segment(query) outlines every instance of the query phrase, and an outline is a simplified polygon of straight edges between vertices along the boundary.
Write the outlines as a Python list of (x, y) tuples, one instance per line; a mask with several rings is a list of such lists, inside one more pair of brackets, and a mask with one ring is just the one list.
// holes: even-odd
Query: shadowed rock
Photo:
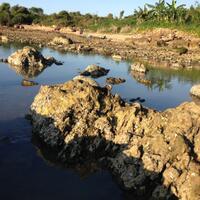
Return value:
[(39, 137), (45, 144), (53, 149), (56, 154), (57, 159), (63, 162), (71, 164), (82, 163), (94, 159), (109, 169), (126, 189), (132, 190), (138, 195), (142, 195), (141, 200), (146, 194), (150, 195), (146, 199), (171, 199), (173, 195), (178, 199), (187, 200), (199, 200), (200, 194), (200, 153), (199, 149), (200, 143), (200, 133), (199, 129), (200, 125), (200, 107), (193, 103), (185, 103), (173, 109), (169, 109), (163, 112), (157, 112), (151, 109), (144, 108), (139, 104), (127, 104), (117, 95), (112, 95), (106, 88), (102, 88), (93, 84), (86, 80), (75, 79), (66, 83), (52, 86), (42, 86), (31, 107), (30, 113), (33, 126), (33, 133)]

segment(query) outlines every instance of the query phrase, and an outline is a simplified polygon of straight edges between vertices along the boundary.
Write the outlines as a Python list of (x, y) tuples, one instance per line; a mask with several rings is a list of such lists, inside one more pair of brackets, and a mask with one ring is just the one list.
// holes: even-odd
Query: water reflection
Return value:
[(200, 82), (200, 71), (198, 70), (179, 70), (179, 71), (171, 69), (161, 69), (149, 68), (149, 71), (145, 74), (146, 73), (142, 73), (134, 72), (129, 69), (129, 72), (132, 77), (139, 83), (145, 85), (150, 91), (157, 90), (160, 92), (162, 92), (166, 90), (170, 90), (173, 89), (174, 85), (173, 80), (176, 79), (177, 79), (178, 83), (182, 84), (186, 83), (195, 84), (198, 82)]

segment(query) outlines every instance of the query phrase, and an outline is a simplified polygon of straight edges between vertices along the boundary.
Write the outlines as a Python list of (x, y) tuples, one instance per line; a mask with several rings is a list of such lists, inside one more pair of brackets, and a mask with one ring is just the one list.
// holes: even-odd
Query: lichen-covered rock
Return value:
[(46, 86), (42, 86), (39, 92), (31, 106), (30, 114), (33, 126), (33, 133), (37, 136), (57, 153), (57, 159), (66, 163), (82, 163), (93, 159), (107, 167), (113, 173), (126, 189), (130, 189), (135, 191), (136, 195), (150, 195), (145, 199), (170, 199), (173, 195), (177, 198), (183, 200), (199, 200), (200, 194), (199, 134), (200, 120), (200, 107), (193, 103), (185, 103), (173, 109), (169, 109), (163, 112), (158, 112), (142, 107), (139, 103), (131, 104), (127, 104), (117, 95), (112, 95), (110, 91), (106, 88), (102, 88), (96, 84), (91, 80), (78, 77), (61, 85)]
[(94, 65), (89, 65), (81, 74), (81, 75), (86, 76), (92, 76), (90, 77), (96, 78), (107, 75), (109, 71), (109, 70), (99, 66), (92, 64)]
[(200, 98), (200, 85), (194, 85), (191, 89), (190, 91), (191, 95), (195, 96), (196, 97)]

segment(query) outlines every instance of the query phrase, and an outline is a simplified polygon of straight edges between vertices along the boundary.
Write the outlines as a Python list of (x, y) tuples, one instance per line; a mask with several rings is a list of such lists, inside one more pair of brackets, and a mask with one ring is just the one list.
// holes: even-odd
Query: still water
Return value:
[[(132, 99), (137, 99), (142, 100), (144, 106), (152, 107), (158, 110), (162, 110), (179, 105), (182, 101), (191, 101), (189, 91), (192, 85), (200, 82), (200, 72), (196, 71), (179, 71), (159, 69), (151, 69), (143, 79), (150, 80), (151, 84), (145, 85), (140, 82), (141, 76), (130, 71), (130, 64), (126, 62), (114, 62), (111, 58), (94, 55), (87, 55), (65, 54), (45, 48), (40, 50), (44, 56), (52, 56), (59, 60), (64, 62), (64, 66), (52, 66), (46, 69), (36, 77), (30, 78), (40, 84), (33, 87), (25, 87), (21, 86), (21, 81), (23, 77), (19, 72), (17, 73), (7, 64), (0, 63), (0, 199), (9, 200), (19, 199), (22, 200), (53, 200), (57, 199), (61, 200), (72, 199), (76, 200), (111, 199), (119, 200), (126, 199), (135, 199), (129, 194), (121, 190), (110, 174), (105, 170), (99, 170), (89, 173), (87, 169), (83, 169), (78, 174), (76, 170), (70, 169), (65, 169), (58, 165), (53, 164), (43, 157), (39, 149), (35, 147), (32, 137), (31, 130), (31, 125), (24, 118), (33, 100), (39, 89), (40, 85), (47, 84), (53, 84), (66, 82), (74, 77), (88, 65), (93, 64), (97, 64), (111, 70), (107, 76), (118, 77), (126, 79), (126, 83), (113, 86), (112, 92), (120, 94), (124, 100), (128, 102)], [(0, 57), (6, 58), (12, 53), (21, 47), (14, 45), (0, 46)], [(106, 77), (96, 79), (102, 86), (105, 85)]]

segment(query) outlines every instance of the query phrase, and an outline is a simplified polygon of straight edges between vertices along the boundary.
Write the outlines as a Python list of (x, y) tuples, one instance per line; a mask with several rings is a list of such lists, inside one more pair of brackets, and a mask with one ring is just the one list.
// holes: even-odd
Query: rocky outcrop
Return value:
[(194, 85), (191, 89), (190, 91), (191, 95), (192, 95), (200, 99), (200, 84), (198, 85)]
[(49, 57), (45, 58), (40, 52), (33, 48), (28, 46), (15, 52), (10, 56), (9, 56), (7, 60), (8, 62), (15, 71), (20, 74), (26, 78), (31, 78), (36, 76), (42, 72), (46, 67), (52, 65), (52, 64), (61, 65), (62, 63), (58, 61), (54, 58), (53, 57)]
[(94, 78), (96, 78), (107, 75), (109, 71), (109, 70), (99, 66), (92, 64), (94, 65), (90, 65), (87, 67), (86, 68), (81, 74), (81, 75), (86, 76), (90, 76)]
[(97, 83), (85, 77), (76, 77), (75, 79), (60, 85), (46, 86), (42, 86), (39, 92), (31, 106), (30, 114), (33, 126), (33, 133), (56, 152), (58, 160), (69, 164), (89, 162), (90, 160), (94, 160), (110, 170), (117, 178), (124, 187), (134, 191), (136, 197), (140, 195), (143, 197), (147, 195), (147, 199), (169, 199), (173, 196), (178, 199), (185, 200), (199, 200), (200, 194), (200, 153), (199, 149), (200, 123), (200, 107), (193, 103), (185, 103), (173, 109), (169, 109), (163, 112), (158, 112), (142, 107), (139, 103), (131, 104), (127, 104), (117, 95), (112, 95), (108, 89), (99, 87)]
[(131, 70), (134, 71), (141, 73), (146, 73), (147, 71), (146, 67), (144, 66), (145, 65), (137, 62), (135, 64), (134, 62), (131, 66)]
[(106, 79), (106, 81), (109, 85), (110, 84), (116, 85), (114, 84), (120, 84), (126, 82), (126, 80), (121, 78), (109, 77)]
[[(33, 48), (28, 46), (15, 52), (10, 56), (8, 58), (8, 63), (15, 66), (32, 67), (44, 67), (48, 65), (50, 65), (54, 63), (54, 60), (47, 59), (43, 57), (43, 56), (40, 52)], [(50, 62), (51, 60), (51, 64)]]

